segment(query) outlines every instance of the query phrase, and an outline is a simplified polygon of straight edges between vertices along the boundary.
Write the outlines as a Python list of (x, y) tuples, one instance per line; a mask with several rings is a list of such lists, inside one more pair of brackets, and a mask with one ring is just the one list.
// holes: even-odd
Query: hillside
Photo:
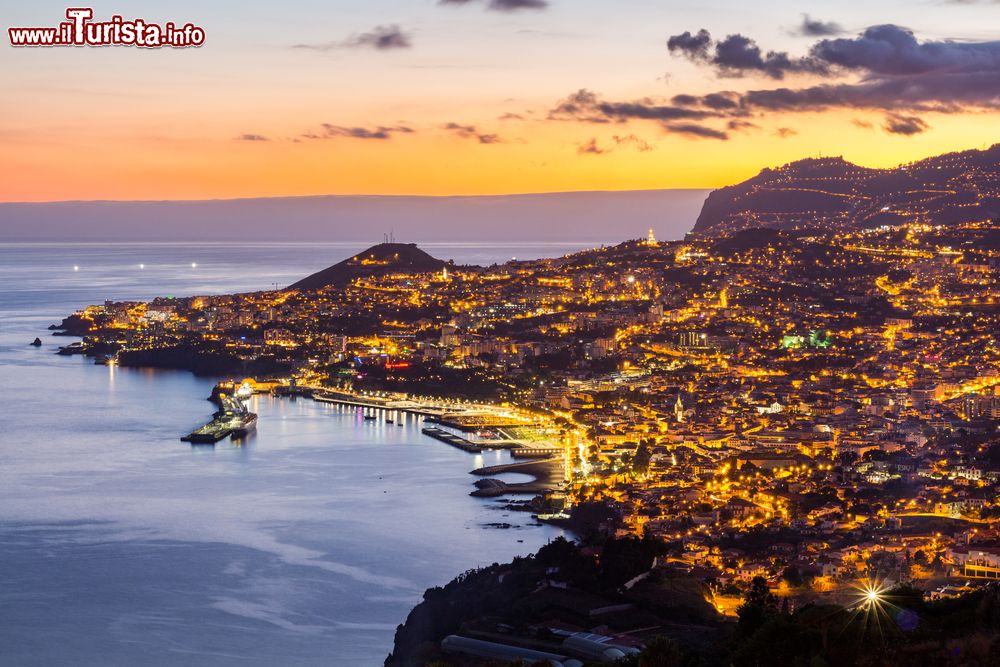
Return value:
[(413, 244), (391, 243), (381, 243), (350, 258), (311, 275), (290, 286), (291, 290), (307, 290), (318, 289), (328, 286), (344, 286), (354, 279), (360, 277), (398, 272), (426, 273), (439, 271), (446, 266), (446, 262), (436, 259)]
[(1000, 217), (1000, 143), (988, 149), (946, 154), (890, 169), (872, 169), (858, 166), (839, 158), (804, 159), (776, 169), (766, 169), (747, 181), (714, 191), (707, 197), (693, 232), (715, 235), (752, 227), (766, 227), (782, 229), (839, 228), (865, 228), (914, 222), (935, 225), (948, 225)]
[[(715, 657), (732, 631), (732, 624), (723, 619), (707, 600), (707, 586), (688, 574), (649, 569), (659, 545), (653, 541), (628, 538), (607, 540), (602, 546), (585, 548), (559, 537), (540, 549), (536, 555), (466, 572), (443, 587), (429, 589), (396, 632), (393, 650), (385, 662), (386, 667), (424, 667), (429, 664), (480, 667), (497, 663), (442, 652), (441, 641), (455, 633), (470, 638), (558, 654), (568, 653), (564, 640), (570, 634), (600, 629), (610, 641), (609, 647), (639, 646), (659, 635), (671, 636), (684, 651)], [(623, 585), (634, 578), (629, 587)]]

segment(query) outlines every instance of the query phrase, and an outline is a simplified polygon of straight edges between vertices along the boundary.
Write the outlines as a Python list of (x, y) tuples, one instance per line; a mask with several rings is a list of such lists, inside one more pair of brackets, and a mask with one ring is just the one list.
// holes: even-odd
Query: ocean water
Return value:
[[(207, 420), (214, 407), (206, 400), (213, 381), (186, 373), (96, 366), (80, 357), (56, 357), (56, 348), (74, 339), (51, 337), (45, 327), (78, 308), (105, 300), (249, 291), (283, 285), (363, 249), (349, 244), (0, 244), (0, 645), (1, 665), (379, 665), (391, 648), (393, 632), (427, 587), (444, 584), (462, 571), (534, 551), (560, 531), (532, 525), (529, 515), (504, 511), (496, 501), (471, 498), (473, 468), (505, 461), (506, 453), (471, 455), (421, 435), (415, 417), (398, 426), (364, 421), (356, 410), (308, 401), (255, 397), (253, 408), (260, 416), (257, 433), (241, 447), (224, 440), (212, 448), (190, 447), (178, 437)], [(456, 245), (428, 246), (430, 253), (465, 264), (570, 253), (578, 246), (525, 244), (485, 247)], [(486, 523), (513, 523), (511, 530), (486, 527)], [(28, 345), (36, 335), (44, 341), (40, 349)]]

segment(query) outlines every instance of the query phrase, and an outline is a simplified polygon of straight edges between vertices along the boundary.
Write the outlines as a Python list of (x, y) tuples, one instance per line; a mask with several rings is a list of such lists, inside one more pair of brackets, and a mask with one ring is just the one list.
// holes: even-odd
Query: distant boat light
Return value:
[(193, 262), (191, 264), (191, 268), (197, 268), (197, 263)]
[(76, 272), (78, 272), (80, 268), (79, 266), (75, 265), (74, 264), (73, 270)]

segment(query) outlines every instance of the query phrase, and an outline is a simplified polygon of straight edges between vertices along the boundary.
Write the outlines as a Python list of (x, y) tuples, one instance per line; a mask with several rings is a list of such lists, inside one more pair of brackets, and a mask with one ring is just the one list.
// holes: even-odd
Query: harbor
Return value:
[[(510, 494), (540, 494), (555, 488), (563, 481), (559, 476), (564, 470), (565, 450), (556, 433), (544, 419), (504, 407), (425, 398), (420, 400), (401, 395), (374, 395), (302, 385), (285, 379), (257, 381), (248, 377), (241, 381), (220, 382), (214, 388), (211, 399), (221, 406), (213, 420), (182, 438), (186, 443), (212, 445), (228, 437), (239, 438), (256, 426), (257, 415), (248, 411), (247, 402), (254, 394), (311, 398), (314, 402), (359, 409), (364, 422), (404, 426), (403, 414), (413, 415), (423, 435), (470, 454), (481, 454), (491, 451), (506, 450), (515, 462), (477, 468), (469, 473), (479, 477), (471, 494), (476, 497), (497, 497)], [(506, 473), (523, 473), (535, 478), (528, 482), (513, 483), (489, 477)]]
[(558, 435), (542, 418), (506, 407), (429, 399), (416, 400), (405, 396), (375, 396), (342, 391), (313, 390), (303, 387), (298, 390), (317, 401), (359, 407), (366, 409), (366, 419), (385, 413), (385, 421), (393, 422), (397, 413), (413, 414), (436, 426), (425, 426), (422, 430), (425, 435), (470, 453), (494, 449), (508, 449), (514, 458), (543, 458), (564, 455), (564, 447), (557, 441)]

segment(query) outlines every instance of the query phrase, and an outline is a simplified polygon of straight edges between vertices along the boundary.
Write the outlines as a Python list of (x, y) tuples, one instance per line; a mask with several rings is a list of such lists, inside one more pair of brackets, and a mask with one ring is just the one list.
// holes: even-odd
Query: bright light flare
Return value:
[(868, 581), (858, 587), (858, 594), (859, 598), (855, 608), (860, 611), (862, 610), (867, 613), (879, 611), (885, 607), (888, 603), (885, 586), (881, 583), (876, 581)]

